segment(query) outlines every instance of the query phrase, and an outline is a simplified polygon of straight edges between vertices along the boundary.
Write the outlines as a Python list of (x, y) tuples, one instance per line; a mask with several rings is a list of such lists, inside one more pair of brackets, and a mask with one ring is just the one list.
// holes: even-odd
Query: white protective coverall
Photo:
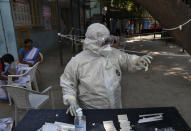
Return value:
[(95, 109), (118, 108), (122, 108), (121, 101), (121, 88), (120, 83), (122, 74), (121, 69), (127, 69), (131, 71), (141, 69), (141, 67), (135, 65), (135, 61), (140, 57), (136, 55), (131, 55), (120, 51), (114, 48), (110, 47), (111, 50), (105, 50), (102, 46), (101, 48), (102, 42), (102, 37), (110, 34), (109, 30), (103, 25), (98, 23), (96, 23), (89, 26), (86, 33), (86, 37), (84, 41), (84, 50), (76, 56), (71, 59), (67, 65), (64, 72), (60, 78), (60, 84), (62, 88), (64, 104), (68, 105), (67, 99), (72, 97), (77, 101), (81, 108), (90, 109)]

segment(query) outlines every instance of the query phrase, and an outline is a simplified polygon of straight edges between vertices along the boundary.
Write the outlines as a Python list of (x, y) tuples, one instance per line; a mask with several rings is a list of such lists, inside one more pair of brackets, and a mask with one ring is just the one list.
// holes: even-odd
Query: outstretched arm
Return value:
[(152, 57), (151, 58), (150, 54), (142, 56), (133, 55), (122, 52), (121, 51), (121, 55), (120, 53), (118, 60), (119, 59), (120, 66), (124, 69), (128, 69), (130, 71), (145, 69), (145, 71), (147, 71), (149, 66), (150, 63), (151, 65), (151, 61)]

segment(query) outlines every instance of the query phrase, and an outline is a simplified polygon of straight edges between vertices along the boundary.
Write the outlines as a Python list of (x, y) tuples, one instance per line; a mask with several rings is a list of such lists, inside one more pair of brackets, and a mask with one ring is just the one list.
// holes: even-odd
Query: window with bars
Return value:
[[(20, 0), (12, 0), (12, 6), (14, 22), (15, 26), (18, 27), (28, 26), (33, 27), (42, 27), (44, 23), (43, 22), (43, 5), (45, 5), (48, 3), (46, 2), (45, 2), (46, 4), (43, 4), (43, 0), (25, 0), (25, 2), (20, 2)], [(50, 22), (52, 26), (57, 26), (58, 24), (58, 14), (57, 3), (55, 1), (52, 1), (48, 2), (50, 8)]]
[(13, 19), (15, 27), (26, 27), (31, 26), (31, 16), (30, 7), (28, 1), (26, 1), (22, 2), (18, 0), (16, 1), (17, 0), (12, 0), (11, 3), (12, 11)]

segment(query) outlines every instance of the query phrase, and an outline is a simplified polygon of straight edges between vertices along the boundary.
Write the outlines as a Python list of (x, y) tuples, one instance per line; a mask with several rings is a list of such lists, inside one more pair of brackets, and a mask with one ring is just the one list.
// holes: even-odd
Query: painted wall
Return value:
[[(45, 30), (44, 26), (39, 28), (34, 28), (30, 29), (30, 36), (33, 41), (33, 45), (38, 48), (39, 48), (42, 53), (46, 53), (49, 49), (53, 49), (52, 48), (57, 46), (57, 34), (58, 30), (57, 27), (52, 27), (52, 29), (50, 30)], [(73, 18), (74, 28), (79, 28), (79, 16), (78, 18), (79, 12), (76, 3), (78, 2), (74, 2), (73, 5)], [(58, 7), (63, 8), (67, 9), (66, 10), (67, 18), (67, 34), (71, 29), (72, 25), (71, 18), (71, 10), (69, 4), (67, 8), (64, 8), (66, 7), (61, 5)], [(48, 1), (47, 0), (43, 0), (43, 5), (48, 5)], [(17, 36), (17, 32), (16, 30), (16, 34)], [(42, 21), (43, 23), (43, 18)], [(69, 3), (71, 2), (67, 2)], [(19, 46), (18, 47), (19, 49)]]
[(53, 47), (55, 47), (57, 43), (56, 44), (57, 40), (57, 31), (56, 29), (48, 30), (44, 30), (32, 29), (31, 32), (31, 38), (33, 41), (34, 46), (39, 48), (42, 53), (45, 53), (46, 52)]
[[(33, 45), (41, 50), (40, 51), (40, 52), (45, 53), (50, 49), (53, 47), (55, 47), (57, 43), (57, 29), (46, 30), (43, 28), (35, 28), (37, 29), (33, 28), (35, 29), (30, 29), (30, 39), (34, 40), (33, 41)], [(20, 49), (18, 42), (17, 40), (18, 49)], [(17, 32), (16, 30), (16, 34), (17, 36)]]
[(0, 12), (1, 10), (0, 19), (0, 56), (4, 55), (5, 53), (9, 53), (13, 55), (15, 58), (16, 59), (18, 58), (17, 47), (15, 35), (14, 29), (12, 16), (11, 13), (11, 9), (10, 5), (9, 0), (0, 0)]
[[(41, 12), (40, 12), (42, 17), (41, 21), (42, 23), (42, 27), (37, 27), (39, 28), (35, 27), (30, 29), (30, 39), (34, 40), (33, 41), (33, 45), (41, 50), (40, 51), (40, 52), (45, 53), (50, 49), (53, 47), (55, 47), (57, 43), (57, 28), (59, 27), (52, 27), (52, 26), (51, 24), (51, 29), (47, 30), (46, 28), (45, 30), (44, 24), (43, 11), (41, 6), (40, 8)], [(44, 5), (49, 6), (47, 0), (42, 0), (42, 6)], [(18, 43), (18, 48), (20, 49), (19, 45)], [(17, 32), (16, 30), (16, 34), (17, 36)]]

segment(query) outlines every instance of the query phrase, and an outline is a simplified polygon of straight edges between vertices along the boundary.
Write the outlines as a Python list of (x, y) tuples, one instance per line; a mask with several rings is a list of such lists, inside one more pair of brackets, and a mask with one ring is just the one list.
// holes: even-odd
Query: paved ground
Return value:
[[(148, 107), (154, 107), (175, 106), (180, 112), (184, 118), (188, 123), (191, 126), (191, 91), (191, 57), (185, 53), (182, 53), (180, 48), (176, 46), (172, 45), (167, 45), (163, 42), (158, 40), (154, 41), (146, 40), (142, 39), (142, 41), (137, 40), (127, 44), (125, 49), (136, 51), (143, 53), (147, 53), (151, 51), (153, 55), (154, 59), (149, 71), (147, 72), (142, 71), (136, 72), (123, 72), (122, 89), (122, 99), (123, 107), (127, 108)], [(72, 56), (70, 47), (66, 46), (63, 51), (64, 53), (64, 66), (60, 66), (59, 59), (59, 55), (58, 48), (51, 49), (48, 53), (44, 55), (44, 62), (40, 66), (41, 75), (39, 78), (39, 85), (41, 91), (50, 85), (54, 86), (53, 87), (54, 101), (57, 109), (61, 109), (66, 107), (62, 103), (62, 99), (61, 90), (59, 86), (59, 77), (64, 70), (65, 66)], [(14, 108), (5, 104), (0, 103), (0, 118), (3, 117), (11, 116)], [(51, 108), (50, 104), (46, 104), (43, 108)], [(25, 111), (21, 111), (22, 115), (24, 115)]]
[(154, 107), (171, 106), (175, 106), (180, 112), (184, 118), (188, 123), (191, 127), (191, 102), (190, 104), (191, 98), (191, 94), (190, 96), (191, 90), (191, 57), (181, 52), (181, 49), (175, 46), (171, 45), (166, 46), (165, 43), (158, 41), (146, 41), (144, 42), (138, 42), (130, 44), (127, 48), (130, 50), (140, 51), (144, 53), (152, 51), (153, 53), (154, 59), (149, 71), (147, 72), (141, 71), (134, 73), (124, 73), (122, 84), (123, 85), (122, 94), (123, 101), (124, 107)]

